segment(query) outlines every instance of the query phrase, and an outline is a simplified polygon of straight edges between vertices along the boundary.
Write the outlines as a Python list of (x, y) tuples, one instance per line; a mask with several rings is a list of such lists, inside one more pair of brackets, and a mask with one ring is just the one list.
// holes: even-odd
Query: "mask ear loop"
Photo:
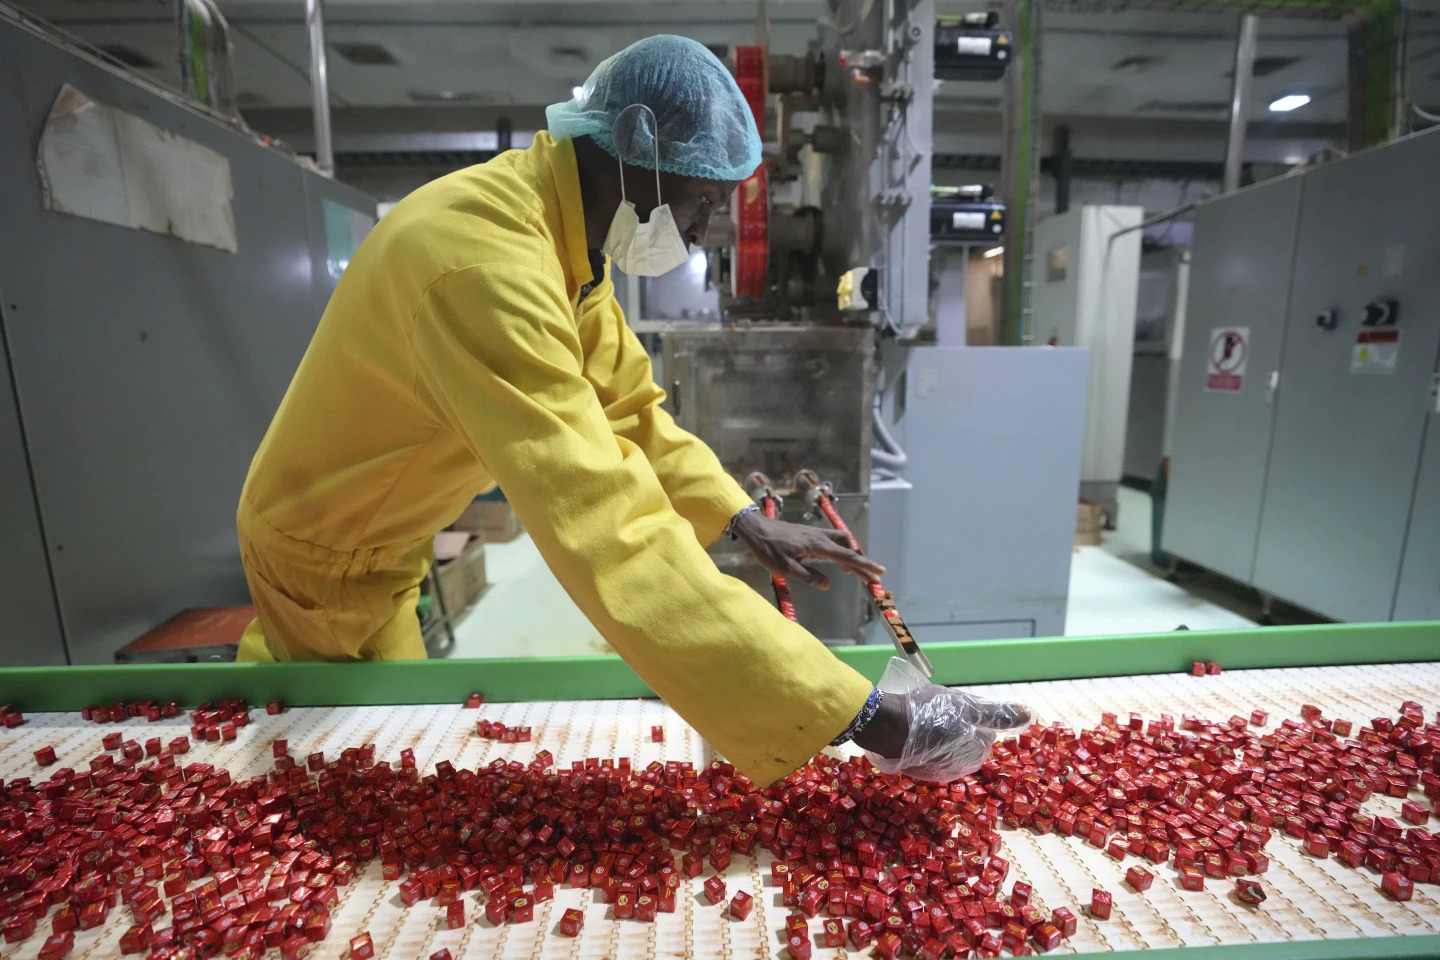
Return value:
[[(654, 168), (656, 180), (657, 207), (661, 205), (661, 198), (658, 139), (658, 120), (652, 108), (645, 104), (634, 104), (622, 111), (622, 115), (633, 107), (639, 107), (649, 113), (653, 121), (652, 142), (654, 149)], [(620, 169), (620, 184), (622, 195), (622, 203), (626, 202), (624, 182), (623, 163), (619, 156), (620, 152), (617, 142), (616, 147), (617, 164)]]

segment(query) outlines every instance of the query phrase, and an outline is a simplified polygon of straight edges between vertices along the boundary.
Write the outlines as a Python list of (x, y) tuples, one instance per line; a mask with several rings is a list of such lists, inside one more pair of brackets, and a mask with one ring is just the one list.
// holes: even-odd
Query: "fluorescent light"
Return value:
[(1004, 246), (997, 246), (984, 252), (983, 256), (986, 258), (995, 258), (1003, 255), (1004, 251)]
[(582, 98), (584, 94), (584, 86), (574, 86), (572, 89), (572, 98), (578, 100)]
[(1287, 112), (1292, 111), (1309, 103), (1311, 99), (1308, 94), (1293, 94), (1284, 96), (1270, 103), (1269, 110), (1273, 112)]

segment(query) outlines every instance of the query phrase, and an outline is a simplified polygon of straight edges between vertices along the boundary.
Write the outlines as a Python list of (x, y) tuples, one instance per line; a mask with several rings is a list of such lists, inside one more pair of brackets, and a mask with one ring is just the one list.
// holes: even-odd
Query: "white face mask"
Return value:
[[(681, 236), (668, 204), (662, 204), (653, 209), (646, 223), (640, 223), (634, 204), (624, 198), (624, 171), (621, 163), (621, 179), (622, 201), (613, 218), (602, 247), (603, 252), (610, 256), (615, 266), (626, 274), (645, 277), (655, 277), (669, 272), (689, 259), (688, 245)], [(656, 150), (656, 169), (657, 201), (660, 197), (657, 141)]]

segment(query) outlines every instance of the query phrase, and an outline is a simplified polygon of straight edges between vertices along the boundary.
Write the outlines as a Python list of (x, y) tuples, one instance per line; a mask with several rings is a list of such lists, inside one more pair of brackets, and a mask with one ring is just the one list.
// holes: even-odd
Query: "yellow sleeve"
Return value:
[(720, 573), (671, 504), (643, 451), (631, 440), (615, 434), (594, 389), (584, 375), (580, 339), (561, 283), (536, 268), (482, 265), (451, 273), (428, 289), (413, 322), (417, 393), (443, 425), (462, 433), (487, 472), (499, 483), (558, 580), (603, 636), (647, 684), (743, 773), (765, 785), (797, 769), (846, 726), (863, 705), (872, 685), (741, 582)]
[(594, 388), (614, 433), (638, 446), (649, 461), (676, 512), (690, 523), (699, 542), (706, 547), (718, 539), (732, 516), (754, 502), (726, 471), (708, 445), (678, 426), (662, 406), (667, 394), (654, 382), (649, 356), (625, 320), (608, 278), (586, 301), (581, 330), (585, 375)]

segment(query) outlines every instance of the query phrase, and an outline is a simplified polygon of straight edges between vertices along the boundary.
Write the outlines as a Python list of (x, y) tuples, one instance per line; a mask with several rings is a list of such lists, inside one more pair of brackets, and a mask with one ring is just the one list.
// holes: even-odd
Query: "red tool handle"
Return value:
[[(798, 622), (797, 616), (789, 587), (784, 577), (777, 574), (772, 574), (772, 584), (778, 606), (783, 615), (792, 621)], [(768, 519), (777, 519), (777, 505), (774, 497), (766, 496), (762, 502), (764, 514)]]

